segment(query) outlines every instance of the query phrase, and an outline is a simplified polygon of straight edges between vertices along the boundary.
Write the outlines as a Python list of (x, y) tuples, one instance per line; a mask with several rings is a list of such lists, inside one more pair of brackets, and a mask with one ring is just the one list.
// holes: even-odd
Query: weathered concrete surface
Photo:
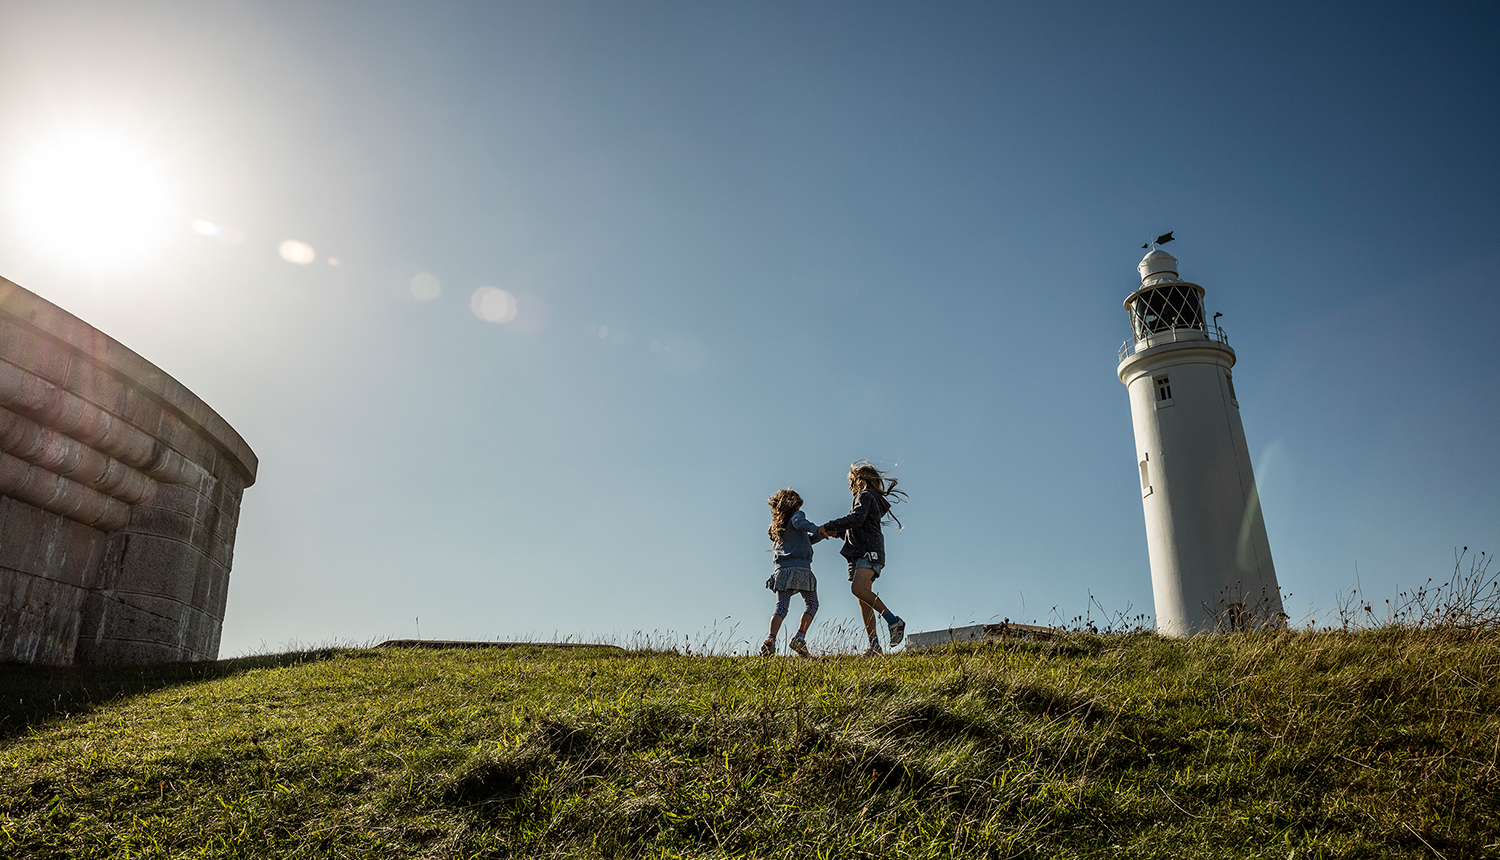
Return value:
[(11, 282), (0, 277), (0, 660), (55, 664), (139, 663), (217, 658), (241, 495), (255, 479), (258, 460), (240, 436), (204, 402), (148, 361), (72, 315)]

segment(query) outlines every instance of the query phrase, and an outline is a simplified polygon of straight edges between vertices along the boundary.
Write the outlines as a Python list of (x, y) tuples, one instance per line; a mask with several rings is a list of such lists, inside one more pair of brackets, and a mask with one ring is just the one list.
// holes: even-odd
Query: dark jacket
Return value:
[(865, 557), (883, 566), (886, 562), (885, 549), (881, 524), (882, 519), (890, 510), (890, 504), (876, 492), (867, 489), (860, 492), (854, 499), (852, 510), (848, 515), (828, 522), (822, 526), (829, 534), (841, 534), (845, 542), (839, 553), (850, 561)]

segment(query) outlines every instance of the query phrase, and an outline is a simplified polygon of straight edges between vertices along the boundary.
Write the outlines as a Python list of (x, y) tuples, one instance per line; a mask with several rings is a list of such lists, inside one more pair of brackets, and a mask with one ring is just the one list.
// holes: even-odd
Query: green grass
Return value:
[(636, 857), (1500, 857), (1500, 635), (1388, 629), (1359, 633), (1273, 633), (1171, 641), (1143, 634), (879, 658), (775, 659), (532, 649), (500, 651), (346, 650), (146, 670), (58, 670), (0, 666), (0, 857)]

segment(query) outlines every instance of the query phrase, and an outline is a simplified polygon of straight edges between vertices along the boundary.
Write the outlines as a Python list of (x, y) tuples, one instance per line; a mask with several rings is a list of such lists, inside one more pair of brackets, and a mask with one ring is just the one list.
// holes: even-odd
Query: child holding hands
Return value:
[(866, 656), (881, 654), (875, 615), (878, 611), (888, 624), (891, 648), (897, 646), (904, 638), (905, 622), (891, 611), (873, 590), (873, 580), (881, 575), (886, 561), (882, 522), (888, 515), (900, 525), (891, 512), (892, 501), (905, 501), (907, 494), (896, 489), (897, 479), (889, 478), (865, 460), (852, 464), (848, 477), (849, 488), (854, 498), (852, 509), (848, 515), (825, 523), (816, 532), (818, 537), (843, 537), (844, 545), (839, 552), (847, 559), (852, 593), (859, 599), (862, 616), (869, 640)]
[(803, 501), (795, 490), (787, 488), (776, 492), (768, 501), (772, 511), (772, 519), (768, 534), (773, 542), (775, 573), (765, 584), (777, 594), (776, 610), (770, 620), (769, 634), (761, 648), (762, 656), (772, 656), (775, 652), (776, 637), (789, 609), (793, 593), (800, 593), (804, 601), (804, 609), (798, 630), (789, 642), (789, 647), (800, 656), (809, 656), (805, 636), (818, 610), (817, 584), (811, 568), (813, 552), (812, 545), (822, 539), (818, 527), (809, 521), (800, 509)]

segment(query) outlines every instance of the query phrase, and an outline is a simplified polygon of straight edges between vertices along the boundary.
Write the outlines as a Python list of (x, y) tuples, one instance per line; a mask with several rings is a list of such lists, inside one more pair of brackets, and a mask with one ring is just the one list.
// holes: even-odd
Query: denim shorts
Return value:
[(882, 563), (874, 562), (864, 558), (861, 558), (848, 562), (848, 579), (852, 582), (854, 578), (855, 570), (862, 568), (873, 570), (872, 582), (879, 578), (884, 566)]

